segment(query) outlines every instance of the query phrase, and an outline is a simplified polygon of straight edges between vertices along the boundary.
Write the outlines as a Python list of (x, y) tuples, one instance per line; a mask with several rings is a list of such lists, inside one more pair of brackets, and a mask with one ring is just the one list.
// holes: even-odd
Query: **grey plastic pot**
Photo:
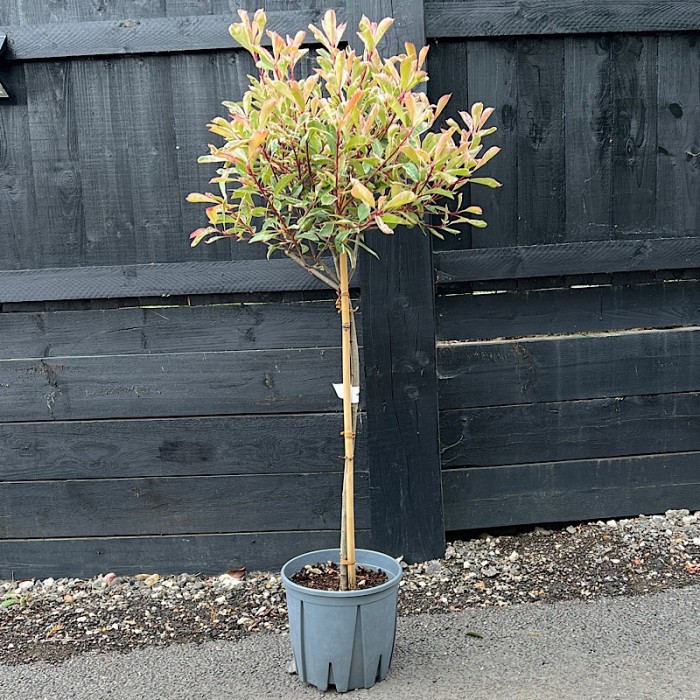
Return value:
[(369, 688), (387, 676), (393, 652), (396, 627), (398, 588), (402, 573), (401, 565), (392, 557), (375, 551), (358, 549), (356, 555), (358, 565), (384, 571), (390, 580), (380, 586), (364, 590), (344, 591), (318, 591), (293, 583), (290, 578), (307, 564), (339, 560), (338, 548), (311, 552), (295, 557), (283, 566), (281, 573), (287, 596), (291, 640), (297, 672), (301, 680), (325, 692), (331, 684), (340, 692), (361, 688)]

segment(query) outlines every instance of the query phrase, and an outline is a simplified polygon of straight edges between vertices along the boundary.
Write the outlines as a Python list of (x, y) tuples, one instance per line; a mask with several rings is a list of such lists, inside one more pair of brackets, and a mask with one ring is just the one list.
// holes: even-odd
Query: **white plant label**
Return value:
[[(360, 386), (351, 386), (351, 403), (355, 404), (359, 403)], [(343, 399), (343, 383), (333, 383), (332, 385), (339, 399)]]

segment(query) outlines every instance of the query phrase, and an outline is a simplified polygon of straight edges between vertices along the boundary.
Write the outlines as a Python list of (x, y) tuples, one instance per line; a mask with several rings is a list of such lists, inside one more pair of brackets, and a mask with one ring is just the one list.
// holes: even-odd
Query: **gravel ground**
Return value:
[[(510, 536), (488, 536), (449, 543), (444, 559), (406, 566), (401, 586), (399, 612), (401, 616), (462, 611), (471, 608), (505, 606), (521, 603), (636, 595), (700, 583), (700, 512), (677, 511), (625, 520), (589, 523), (553, 530), (540, 529)], [(147, 573), (134, 577), (120, 577), (116, 571), (88, 580), (77, 579), (0, 581), (0, 663), (13, 665), (41, 660), (57, 662), (85, 651), (121, 651), (176, 643), (239, 639), (260, 631), (287, 634), (286, 606), (279, 574), (232, 572), (209, 578), (196, 575), (162, 576)]]

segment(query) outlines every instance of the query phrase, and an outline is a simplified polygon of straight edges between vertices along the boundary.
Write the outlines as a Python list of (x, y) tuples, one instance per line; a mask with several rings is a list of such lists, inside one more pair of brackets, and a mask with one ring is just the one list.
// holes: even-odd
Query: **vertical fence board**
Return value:
[(517, 239), (518, 179), (517, 175), (518, 163), (517, 134), (518, 104), (517, 46), (515, 41), (506, 39), (497, 41), (470, 41), (468, 46), (469, 93), (471, 102), (479, 101), (496, 110), (489, 120), (499, 130), (489, 138), (489, 144), (501, 146), (502, 152), (485, 168), (484, 173), (502, 182), (503, 186), (497, 190), (481, 187), (472, 187), (473, 201), (483, 207), (488, 227), (482, 230), (473, 229), (474, 247), (490, 247), (516, 245)]
[(558, 243), (563, 240), (565, 228), (564, 113), (564, 44), (562, 39), (518, 39), (518, 244), (526, 245)]
[(79, 146), (78, 159), (81, 171), (90, 173), (90, 177), (83, 181), (83, 193), (86, 205), (84, 210), (86, 234), (85, 263), (96, 265), (134, 263), (138, 262), (133, 200), (129, 177), (129, 157), (119, 127), (122, 102), (113, 87), (114, 75), (120, 68), (114, 64), (125, 59), (99, 59), (76, 61), (73, 65), (73, 99), (75, 103), (74, 116)]
[(29, 228), (29, 222), (36, 212), (33, 175), (34, 165), (32, 161), (29, 137), (25, 66), (16, 64), (1, 71), (0, 77), (11, 98), (2, 101), (0, 112), (0, 223), (0, 246), (2, 253), (0, 260), (0, 269), (8, 269), (30, 267), (33, 261), (36, 244), (36, 231)]
[[(181, 188), (180, 205), (183, 224), (182, 235), (183, 241), (191, 231), (205, 224), (204, 206), (187, 203), (184, 198), (187, 193), (194, 191), (211, 191), (213, 186), (207, 182), (216, 175), (216, 165), (201, 165), (197, 163), (197, 157), (209, 152), (208, 143), (223, 145), (223, 138), (208, 131), (206, 124), (216, 116), (227, 116), (227, 109), (220, 104), (225, 100), (237, 101), (242, 98), (248, 83), (247, 76), (255, 71), (252, 58), (245, 51), (233, 50), (234, 44), (232, 39), (232, 51), (198, 54), (178, 54), (170, 57), (172, 82), (174, 88), (173, 113), (177, 143), (177, 163)], [(210, 246), (200, 246), (189, 255), (193, 259), (258, 259), (266, 257), (262, 246), (251, 245), (233, 240)]]
[(666, 236), (684, 236), (697, 235), (700, 230), (700, 42), (697, 34), (689, 36), (659, 35), (658, 54), (658, 173), (656, 187), (656, 228)]
[(31, 230), (35, 244), (35, 256), (30, 267), (57, 267), (84, 263), (86, 240), (82, 176), (78, 160), (78, 140), (74, 112), (73, 82), (71, 76), (73, 64), (66, 61), (27, 63), (25, 69), (27, 84), (29, 126), (34, 177), (36, 211), (31, 214), (26, 227)]
[[(118, 105), (120, 139), (125, 149), (125, 163), (117, 174), (130, 182), (135, 229), (135, 249), (138, 262), (168, 262), (187, 259), (189, 255), (189, 243), (184, 235), (177, 236), (183, 229), (179, 203), (184, 195), (180, 187), (177, 166), (175, 129), (172, 114), (173, 97), (169, 64), (170, 58), (166, 56), (152, 56), (145, 59), (136, 56), (114, 61), (113, 103)], [(187, 99), (178, 92), (177, 100)]]
[(612, 46), (612, 63), (614, 115), (613, 154), (613, 221), (616, 237), (632, 236), (637, 237), (644, 233), (649, 234), (653, 231), (656, 218), (656, 149), (657, 37), (626, 35), (613, 38)]
[(605, 37), (570, 37), (565, 40), (565, 104), (567, 136), (565, 144), (566, 190), (566, 241), (605, 240), (609, 238), (611, 230), (612, 165), (611, 152), (612, 118), (609, 38)]
[[(446, 41), (433, 44), (428, 55), (429, 66), (440, 66), (440, 70), (430, 72), (430, 79), (427, 85), (427, 91), (432, 103), (436, 104), (440, 97), (450, 93), (451, 97), (435, 128), (441, 129), (446, 128), (446, 121), (449, 117), (462, 124), (459, 111), (469, 109), (467, 44), (463, 41)], [(447, 250), (472, 248), (472, 227), (463, 223), (453, 226), (461, 232), (457, 235), (446, 233), (444, 240), (435, 238), (433, 242), (435, 250)], [(462, 191), (467, 200), (471, 199), (471, 187), (465, 186)]]
[[(407, 560), (418, 561), (442, 556), (445, 547), (439, 452), (435, 328), (431, 239), (415, 231), (399, 230), (396, 236), (370, 235), (368, 243), (379, 255), (379, 260), (366, 255), (362, 262), (362, 296), (369, 468), (370, 472), (371, 528), (374, 547), (394, 555), (403, 554)], [(396, 18), (393, 37), (384, 49), (385, 54), (409, 40), (419, 46), (425, 43), (422, 0), (395, 0), (381, 4), (358, 2), (354, 8), (377, 19), (392, 12)]]

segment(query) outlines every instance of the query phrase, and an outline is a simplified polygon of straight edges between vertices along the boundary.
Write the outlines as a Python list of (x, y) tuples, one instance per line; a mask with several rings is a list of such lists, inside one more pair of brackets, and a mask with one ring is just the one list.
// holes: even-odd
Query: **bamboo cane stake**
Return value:
[(353, 421), (353, 411), (351, 389), (352, 382), (351, 369), (351, 307), (350, 303), (347, 254), (343, 252), (339, 255), (340, 278), (340, 292), (342, 335), (343, 413), (345, 460), (343, 496), (344, 523), (345, 535), (341, 544), (341, 579), (343, 566), (346, 568), (348, 589), (352, 590), (356, 588), (355, 551), (354, 494), (354, 451), (355, 437)]

